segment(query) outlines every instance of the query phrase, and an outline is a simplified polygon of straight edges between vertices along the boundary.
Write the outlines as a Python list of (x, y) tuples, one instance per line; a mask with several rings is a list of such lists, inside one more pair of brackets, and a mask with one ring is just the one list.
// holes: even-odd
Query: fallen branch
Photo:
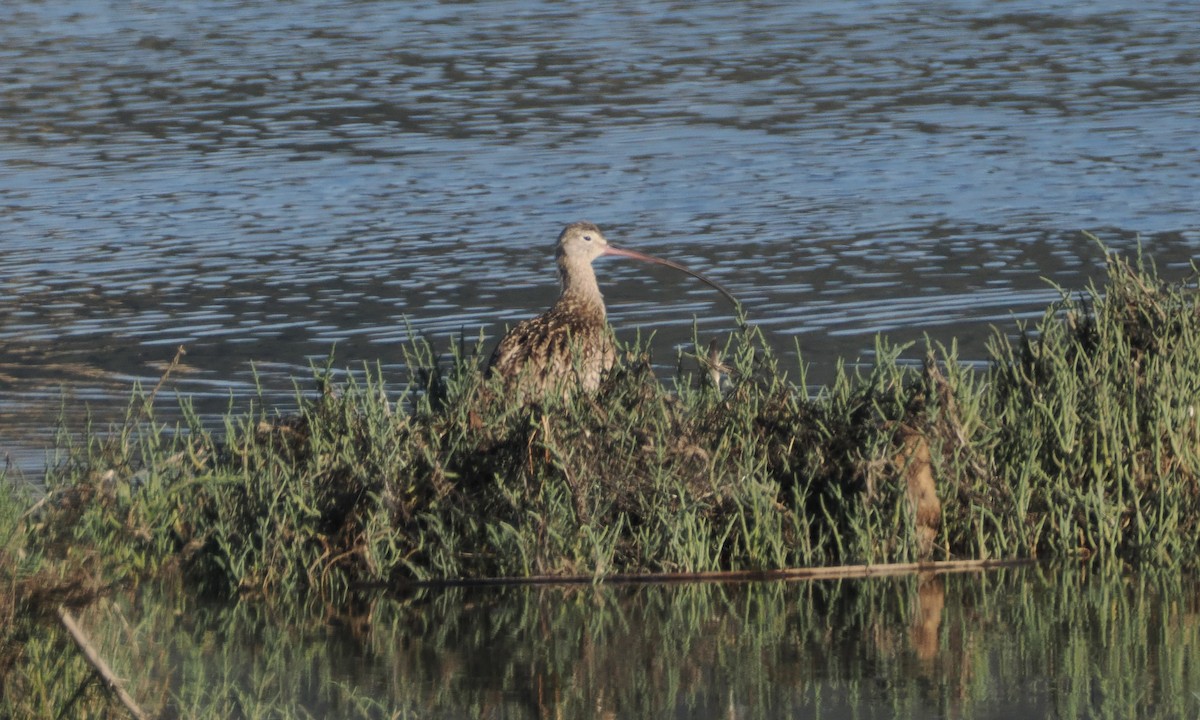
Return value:
[(404, 588), (466, 587), (556, 585), (611, 584), (733, 583), (767, 581), (802, 581), (895, 576), (921, 573), (942, 574), (980, 571), (1033, 564), (1037, 560), (1027, 559), (979, 559), (969, 560), (798, 568), (764, 570), (594, 575), (526, 576), (487, 578), (452, 578), (406, 582), (399, 585)]
[(108, 687), (136, 720), (148, 720), (149, 716), (140, 708), (136, 702), (124, 689), (120, 681), (91, 644), (87, 636), (77, 623), (73, 617), (64, 607), (60, 606), (57, 613), (60, 620), (87, 660)]

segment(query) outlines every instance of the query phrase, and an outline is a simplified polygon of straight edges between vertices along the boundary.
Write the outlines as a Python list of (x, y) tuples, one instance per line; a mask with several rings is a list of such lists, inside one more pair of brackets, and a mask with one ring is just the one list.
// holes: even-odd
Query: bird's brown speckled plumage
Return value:
[(559, 386), (567, 393), (576, 385), (590, 392), (596, 390), (604, 373), (612, 367), (615, 359), (615, 348), (604, 316), (594, 314), (591, 307), (559, 302), (549, 312), (518, 324), (504, 339), (492, 356), (491, 371), (504, 376), (528, 393), (545, 393)]
[(589, 392), (597, 389), (603, 376), (614, 364), (616, 352), (603, 301), (592, 265), (593, 260), (604, 255), (622, 256), (666, 265), (697, 277), (736, 301), (722, 286), (684, 267), (666, 260), (611, 246), (595, 223), (577, 222), (567, 226), (559, 236), (556, 247), (556, 262), (562, 291), (555, 304), (543, 315), (519, 323), (500, 341), (489, 362), (489, 372), (504, 377), (510, 389), (516, 388), (523, 395), (543, 395), (558, 388), (567, 395), (577, 386)]
[(490, 360), (490, 372), (506, 378), (510, 384), (532, 394), (542, 394), (559, 387), (566, 393), (575, 385), (592, 392), (598, 387), (603, 374), (612, 367), (615, 357), (615, 349), (607, 323), (605, 307), (591, 263), (609, 247), (599, 228), (592, 223), (578, 222), (567, 226), (560, 235), (556, 247), (556, 260), (561, 288), (560, 297), (546, 313), (518, 324), (501, 340)]

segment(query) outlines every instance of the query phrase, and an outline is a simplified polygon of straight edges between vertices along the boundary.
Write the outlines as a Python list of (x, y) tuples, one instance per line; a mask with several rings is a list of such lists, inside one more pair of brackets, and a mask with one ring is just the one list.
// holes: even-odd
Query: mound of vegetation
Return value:
[(318, 392), (300, 397), (300, 413), (284, 418), (265, 410), (230, 414), (216, 433), (184, 405), (185, 422), (167, 427), (154, 419), (155, 394), (137, 398), (125, 425), (63, 442), (67, 460), (47, 472), (48, 499), (19, 521), (23, 547), (46, 559), (97, 557), (113, 578), (175, 568), (207, 590), (269, 595), (303, 589), (332, 598), (361, 585), (481, 577), (713, 571), (962, 558), (1019, 558), (1092, 555), (1193, 568), (1199, 556), (1197, 389), (1200, 385), (1200, 298), (1193, 280), (1167, 284), (1150, 266), (1109, 256), (1107, 284), (1055, 304), (1035, 326), (993, 338), (986, 370), (960, 363), (953, 347), (930, 346), (921, 363), (900, 360), (903, 350), (880, 341), (875, 365), (867, 372), (839, 369), (834, 383), (815, 394), (783, 373), (759, 331), (747, 325), (724, 347), (728, 374), (719, 388), (701, 371), (665, 384), (653, 376), (643, 348), (632, 346), (598, 392), (516, 405), (480, 370), (480, 347), (438, 359), (420, 339), (405, 349), (412, 384), (393, 392), (375, 369), (352, 373), (335, 383), (327, 368), (317, 372)]

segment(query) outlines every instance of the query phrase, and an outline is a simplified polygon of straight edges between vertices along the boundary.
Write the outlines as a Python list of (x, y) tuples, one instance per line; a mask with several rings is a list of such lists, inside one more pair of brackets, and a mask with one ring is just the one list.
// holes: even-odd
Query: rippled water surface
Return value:
[[(818, 382), (838, 358), (868, 360), (877, 331), (897, 340), (959, 338), (966, 359), (983, 359), (988, 327), (1038, 315), (1057, 294), (1045, 281), (1081, 288), (1102, 254), (1080, 231), (1089, 229), (1120, 250), (1143, 243), (1166, 274), (1182, 275), (1195, 252), (1200, 184), (1200, 17), (1189, 2), (1065, 2), (637, 3), (128, 2), (15, 0), (0, 7), (0, 448), (21, 463), (39, 456), (66, 389), (71, 414), (86, 400), (100, 418), (114, 415), (135, 379), (152, 382), (182, 343), (189, 353), (172, 386), (212, 409), (251, 392), (255, 361), (264, 386), (282, 400), (294, 375), (336, 345), (340, 365), (378, 359), (397, 374), (406, 321), (438, 338), (498, 330), (547, 306), (557, 294), (550, 247), (563, 222), (584, 218), (600, 223), (615, 242), (687, 263), (728, 285), (786, 353), (795, 337)], [(705, 338), (735, 325), (720, 297), (699, 283), (668, 271), (607, 259), (598, 270), (618, 332), (655, 331), (658, 362), (670, 366), (695, 317)]]

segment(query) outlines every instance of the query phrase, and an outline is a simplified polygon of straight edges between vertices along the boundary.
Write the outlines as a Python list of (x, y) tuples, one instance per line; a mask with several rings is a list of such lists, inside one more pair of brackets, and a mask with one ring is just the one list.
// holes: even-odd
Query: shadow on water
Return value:
[(152, 715), (191, 717), (302, 715), (349, 717), (903, 717), (1186, 717), (1200, 712), (1200, 667), (1190, 661), (1200, 649), (1200, 608), (1195, 581), (1174, 575), (1107, 576), (1076, 567), (1029, 566), (976, 574), (789, 583), (459, 589), (367, 598), (352, 615), (247, 604), (211, 607), (162, 588), (94, 604), (82, 618), (104, 656)]

